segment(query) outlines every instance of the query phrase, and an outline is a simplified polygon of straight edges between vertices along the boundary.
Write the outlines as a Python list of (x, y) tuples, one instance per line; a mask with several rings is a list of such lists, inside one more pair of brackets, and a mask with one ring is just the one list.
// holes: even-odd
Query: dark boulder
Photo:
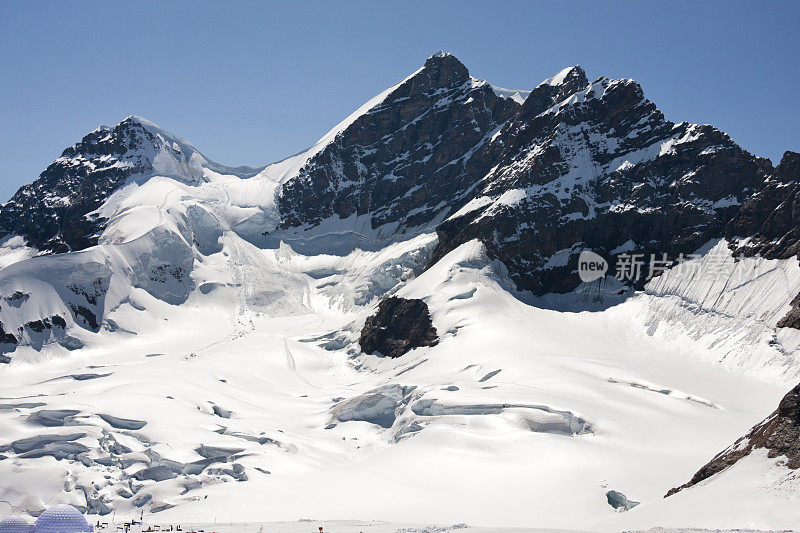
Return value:
[(418, 299), (407, 299), (396, 297), (390, 297), (383, 300), (379, 305), (376, 314), (368, 318), (362, 331), (359, 342), (362, 349), (365, 353), (372, 354), (376, 352), (389, 357), (399, 357), (414, 348), (425, 346), (434, 346), (438, 341), (436, 330), (433, 326), (427, 304), (423, 301)]

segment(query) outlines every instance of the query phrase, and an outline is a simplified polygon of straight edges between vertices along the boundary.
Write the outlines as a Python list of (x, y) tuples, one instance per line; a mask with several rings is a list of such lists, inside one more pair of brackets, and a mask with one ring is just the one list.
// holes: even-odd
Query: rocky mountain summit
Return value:
[[(150, 207), (164, 222), (161, 228), (169, 242), (181, 243), (163, 257), (181, 249), (179, 266), (160, 259), (151, 274), (134, 282), (181, 284), (180, 296), (170, 288), (170, 297), (181, 301), (189, 293), (193, 254), (206, 255), (218, 249), (218, 237), (228, 229), (260, 248), (275, 248), (283, 242), (318, 253), (342, 253), (342, 247), (376, 249), (417, 234), (435, 232), (438, 238), (427, 265), (431, 266), (462, 243), (479, 238), (492, 259), (501, 261), (518, 289), (537, 295), (571, 292), (582, 283), (576, 273), (579, 253), (589, 249), (605, 257), (612, 268), (621, 254), (665, 258), (667, 264), (717, 238), (726, 238), (736, 253), (784, 259), (798, 254), (797, 206), (800, 155), (789, 151), (778, 166), (744, 151), (730, 137), (712, 126), (669, 122), (634, 80), (601, 78), (591, 82), (579, 66), (567, 68), (528, 91), (505, 91), (475, 77), (451, 54), (439, 53), (429, 57), (421, 69), (374, 98), (309, 149), (283, 161), (259, 168), (223, 166), (208, 159), (189, 143), (136, 116), (128, 117), (115, 127), (100, 127), (64, 152), (33, 182), (0, 207), (0, 234), (4, 243), (22, 240), (34, 255), (84, 250), (101, 242), (123, 242), (144, 234), (126, 221), (111, 231), (109, 218), (127, 219), (136, 206), (119, 203), (152, 179), (172, 179), (184, 187), (179, 206), (167, 207), (166, 198)], [(69, 305), (76, 323), (98, 330), (104, 310), (91, 310), (92, 320), (75, 310), (94, 309), (92, 302)], [(799, 327), (797, 302), (779, 326)], [(19, 327), (53, 318), (43, 315), (17, 320)], [(26, 334), (5, 328), (2, 334), (6, 344)], [(645, 276), (625, 280), (630, 287), (642, 288)], [(217, 209), (202, 203), (213, 197)]]
[(80, 250), (96, 245), (106, 222), (96, 211), (114, 192), (131, 180), (144, 181), (157, 174), (177, 178), (190, 183), (203, 178), (203, 168), (244, 177), (255, 175), (259, 169), (226, 167), (208, 160), (189, 143), (166, 132), (154, 124), (140, 117), (130, 116), (113, 127), (101, 126), (74, 145), (69, 147), (30, 184), (23, 187), (8, 201), (0, 206), (0, 238), (16, 235), (23, 237), (29, 245), (44, 253), (60, 253)]
[[(796, 219), (791, 200), (795, 199), (799, 155), (789, 152), (778, 167), (741, 149), (729, 136), (711, 126), (669, 122), (633, 80), (600, 78), (590, 83), (581, 67), (568, 68), (537, 86), (521, 103), (484, 81), (471, 77), (466, 67), (452, 55), (441, 53), (431, 56), (419, 70), (372, 101), (314, 149), (300, 155), (292, 171), (281, 175), (274, 193), (277, 225), (262, 223), (261, 234), (277, 236), (299, 231), (307, 235), (326, 232), (332, 221), (349, 221), (362, 243), (436, 228), (439, 240), (432, 262), (469, 239), (480, 238), (494, 257), (503, 261), (518, 288), (540, 294), (571, 291), (581, 282), (574, 274), (580, 250), (591, 249), (613, 261), (621, 253), (677, 255), (694, 251), (711, 238), (727, 236), (733, 244), (752, 236), (743, 249), (771, 257), (796, 255)], [(0, 209), (0, 229), (4, 235), (19, 235), (41, 252), (75, 251), (95, 244), (105, 222), (96, 211), (110, 194), (130, 180), (144, 180), (157, 173), (174, 176), (191, 183), (205, 180), (204, 169), (248, 179), (270, 179), (282, 163), (262, 169), (230, 168), (211, 162), (189, 144), (134, 116), (111, 128), (100, 128), (66, 151), (32, 184), (23, 188)]]
[(280, 192), (282, 227), (314, 225), (333, 215), (345, 219), (353, 215), (369, 217), (372, 230), (390, 224), (404, 230), (425, 225), (451, 211), (454, 206), (462, 203), (469, 190), (492, 166), (493, 160), (477, 154), (495, 132), (522, 107), (514, 100), (498, 96), (487, 82), (471, 78), (465, 66), (452, 55), (439, 54), (429, 58), (422, 69), (402, 82), (379, 103), (359, 117), (301, 169), (297, 177), (284, 184)]
[(634, 81), (601, 78), (589, 84), (578, 67), (563, 75), (565, 92), (548, 99), (553, 90), (550, 85), (540, 86), (526, 100), (523, 111), (501, 130), (492, 146), (498, 150), (492, 172), (483, 177), (473, 193), (472, 201), (438, 227), (440, 247), (437, 257), (461, 243), (479, 236), (496, 257), (504, 261), (518, 287), (540, 294), (570, 291), (580, 283), (574, 273), (579, 252), (587, 248), (607, 257), (612, 265), (618, 253), (676, 256), (696, 250), (711, 238), (722, 236), (729, 221), (772, 172), (770, 162), (755, 157), (738, 147), (728, 136), (712, 127), (669, 122)]
[[(0, 403), (0, 499), (31, 514), (58, 500), (92, 513), (180, 519), (224, 507), (243, 520), (259, 519), (263, 502), (294, 514), (301, 490), (328, 515), (354, 510), (431, 509), (445, 490), (469, 520), (486, 520), (486, 501), (509, 502), (524, 524), (534, 512), (545, 528), (592, 530), (651, 512), (725, 514), (733, 491), (768, 499), (786, 488), (761, 490), (748, 479), (709, 483), (665, 500), (661, 496), (771, 409), (800, 372), (800, 264), (797, 260), (800, 155), (788, 151), (778, 166), (749, 153), (713, 126), (669, 122), (633, 79), (590, 79), (578, 65), (567, 68), (527, 91), (505, 90), (475, 77), (451, 54), (437, 53), (414, 73), (372, 98), (308, 149), (262, 168), (229, 167), (213, 162), (186, 141), (137, 116), (93, 131), (0, 207), (0, 364), (5, 386)], [(779, 454), (791, 469), (797, 467), (797, 388), (773, 414), (699, 472), (690, 485), (742, 460), (755, 472), (774, 472)], [(616, 279), (615, 266), (637, 256), (645, 269), (651, 256), (665, 263), (661, 276)], [(690, 255), (688, 268), (671, 268), (674, 259)], [(373, 490), (388, 479), (395, 493)]]

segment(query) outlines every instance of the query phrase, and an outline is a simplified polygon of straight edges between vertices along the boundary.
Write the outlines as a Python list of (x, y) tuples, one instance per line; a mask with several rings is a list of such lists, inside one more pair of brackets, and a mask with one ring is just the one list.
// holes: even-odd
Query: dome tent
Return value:
[(24, 517), (18, 516), (9, 516), (0, 519), (0, 533), (33, 533), (33, 525), (28, 522)]
[(62, 504), (51, 507), (39, 516), (35, 523), (34, 528), (34, 533), (87, 533), (93, 531), (93, 527), (89, 525), (81, 512), (71, 505)]

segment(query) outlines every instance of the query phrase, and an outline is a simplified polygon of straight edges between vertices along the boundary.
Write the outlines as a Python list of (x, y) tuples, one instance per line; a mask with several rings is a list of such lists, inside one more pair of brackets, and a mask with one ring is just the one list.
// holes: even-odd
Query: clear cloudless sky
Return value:
[(800, 1), (558, 1), (335, 1), (325, 2), (91, 1), (55, 2), (0, 0), (0, 202), (37, 176), (64, 149), (101, 124), (113, 125), (131, 114), (141, 115), (191, 142), (210, 158), (230, 165), (267, 163), (302, 150), (375, 94), (419, 68), (428, 56), (440, 49), (456, 54), (474, 75), (506, 88), (528, 89), (564, 67), (580, 63), (591, 80), (601, 76), (635, 78), (670, 120), (712, 124), (727, 132), (747, 150), (777, 162), (786, 149), (800, 150)]

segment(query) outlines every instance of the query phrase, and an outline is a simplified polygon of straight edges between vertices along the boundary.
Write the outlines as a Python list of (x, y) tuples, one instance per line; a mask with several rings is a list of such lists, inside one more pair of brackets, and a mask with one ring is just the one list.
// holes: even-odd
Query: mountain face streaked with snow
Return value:
[[(367, 102), (306, 151), (264, 167), (229, 167), (211, 161), (188, 142), (137, 116), (87, 134), (0, 208), (0, 506), (31, 515), (62, 501), (99, 515), (157, 513), (160, 520), (293, 520), (303, 516), (607, 530), (661, 526), (789, 528), (800, 522), (798, 457), (776, 457), (771, 448), (751, 446), (708, 476), (694, 476), (703, 465), (769, 415), (800, 379), (800, 279), (798, 217), (800, 155), (788, 151), (779, 165), (750, 154), (713, 126), (669, 122), (632, 79), (589, 81), (581, 67), (566, 68), (529, 91), (503, 89), (473, 77), (456, 57), (441, 53), (428, 58), (422, 68)], [(619, 281), (612, 266), (631, 256), (665, 258), (661, 275)], [(580, 254), (591, 250), (612, 267), (604, 278), (584, 284), (578, 274)], [(692, 479), (692, 485), (664, 499), (665, 492)], [(382, 356), (381, 342), (400, 348)], [(418, 339), (403, 339), (403, 323)]]

